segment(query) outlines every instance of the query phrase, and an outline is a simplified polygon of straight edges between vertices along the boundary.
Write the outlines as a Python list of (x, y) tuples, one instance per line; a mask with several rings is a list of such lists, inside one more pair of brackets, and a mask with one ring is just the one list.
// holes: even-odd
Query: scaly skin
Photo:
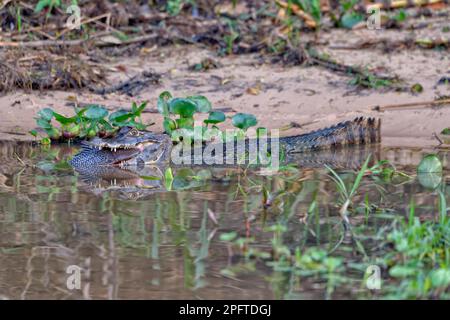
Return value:
[[(147, 164), (161, 164), (169, 161), (173, 145), (169, 136), (165, 134), (157, 134), (128, 127), (123, 127), (115, 137), (105, 139), (97, 138), (83, 144), (83, 150), (72, 159), (71, 163), (75, 168), (92, 169), (92, 167), (103, 165), (140, 166)], [(297, 136), (279, 138), (280, 151), (287, 155), (287, 159), (294, 154), (326, 149), (338, 148), (345, 145), (354, 145), (376, 143), (380, 141), (380, 121), (373, 118), (365, 118), (361, 117), (351, 121), (346, 121), (333, 126)], [(239, 156), (248, 154), (252, 140), (244, 140), (243, 149), (239, 150), (237, 141), (230, 146), (225, 143), (221, 145), (223, 158), (230, 156), (234, 159)], [(187, 158), (194, 159), (195, 149), (187, 154)], [(201, 152), (209, 146), (201, 146)], [(202, 164), (196, 162), (192, 161), (196, 164)]]

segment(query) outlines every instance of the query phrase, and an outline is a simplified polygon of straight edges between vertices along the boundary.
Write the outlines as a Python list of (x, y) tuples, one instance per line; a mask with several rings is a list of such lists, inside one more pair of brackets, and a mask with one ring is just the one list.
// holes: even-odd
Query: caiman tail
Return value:
[(346, 145), (356, 145), (381, 142), (380, 132), (381, 123), (380, 119), (359, 117), (351, 121), (346, 121), (327, 128), (321, 129), (304, 134), (295, 136), (284, 137), (280, 138), (280, 145), (286, 154), (298, 153), (322, 149), (335, 148)]

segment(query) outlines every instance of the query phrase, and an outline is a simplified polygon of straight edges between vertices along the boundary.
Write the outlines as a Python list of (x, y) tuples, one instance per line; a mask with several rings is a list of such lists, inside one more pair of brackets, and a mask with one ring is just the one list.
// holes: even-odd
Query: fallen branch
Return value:
[(366, 13), (368, 10), (379, 9), (395, 9), (411, 7), (426, 6), (433, 5), (445, 2), (442, 0), (395, 0), (388, 3), (385, 2), (377, 3), (366, 5)]
[(410, 103), (396, 104), (382, 106), (378, 106), (372, 107), (372, 110), (379, 111), (384, 111), (390, 109), (404, 108), (419, 107), (429, 107), (438, 105), (449, 104), (450, 106), (450, 99), (441, 99), (443, 100), (438, 100), (419, 102)]
[(329, 70), (346, 74), (360, 75), (365, 77), (369, 73), (378, 78), (378, 79), (394, 81), (399, 79), (395, 76), (381, 75), (372, 73), (359, 67), (354, 66), (350, 65), (346, 65), (330, 59), (309, 50), (308, 52), (305, 52), (307, 62), (312, 65), (318, 65), (324, 67)]
[(339, 44), (331, 45), (327, 48), (334, 50), (356, 50), (367, 49), (379, 46), (380, 45), (384, 46), (384, 48), (391, 50), (396, 48), (403, 47), (407, 48), (415, 46), (421, 48), (428, 49), (432, 49), (438, 47), (450, 47), (450, 39), (440, 38), (433, 39), (429, 38), (422, 38), (416, 39), (410, 38), (399, 40), (393, 40), (385, 38), (381, 38), (377, 39), (373, 39), (363, 40), (353, 44), (347, 45), (341, 45)]

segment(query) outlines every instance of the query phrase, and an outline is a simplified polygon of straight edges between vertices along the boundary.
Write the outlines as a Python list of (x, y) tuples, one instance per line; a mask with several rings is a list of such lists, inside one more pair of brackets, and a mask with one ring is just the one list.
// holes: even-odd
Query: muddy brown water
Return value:
[[(199, 176), (199, 170), (209, 171), (210, 179), (175, 179), (169, 191), (165, 182), (154, 189), (135, 187), (136, 179), (120, 179), (94, 182), (85, 180), (63, 161), (77, 150), (66, 146), (55, 146), (45, 149), (26, 143), (0, 142), (0, 298), (7, 299), (289, 299), (325, 298), (327, 284), (320, 278), (300, 280), (277, 272), (261, 259), (249, 266), (245, 261), (242, 250), (226, 241), (220, 236), (235, 231), (241, 238), (254, 238), (252, 246), (266, 252), (271, 253), (273, 233), (267, 228), (279, 222), (287, 226), (282, 240), (290, 249), (316, 247), (331, 249), (339, 242), (341, 221), (336, 204), (339, 198), (336, 187), (323, 167), (313, 168), (307, 167), (270, 176), (260, 175), (258, 171), (227, 168), (177, 168), (174, 177), (184, 172), (184, 176)], [(354, 226), (363, 226), (368, 233), (374, 233), (392, 220), (393, 216), (406, 214), (412, 196), (417, 204), (417, 211), (423, 219), (436, 219), (437, 193), (424, 187), (417, 177), (410, 180), (383, 183), (370, 178), (364, 179), (354, 201), (358, 205), (363, 204), (365, 196), (385, 209), (383, 214), (372, 213), (366, 222), (363, 213), (350, 216)], [(387, 159), (399, 169), (415, 177), (415, 168), (426, 150), (380, 147), (371, 151), (378, 159)], [(364, 296), (366, 290), (360, 286), (364, 273), (354, 271), (347, 276), (357, 280), (353, 288), (337, 288), (332, 298), (352, 298)], [(346, 262), (358, 261), (358, 255), (347, 240), (333, 254), (345, 258)], [(67, 287), (69, 276), (67, 270), (72, 264), (81, 268), (80, 290)], [(263, 206), (262, 185), (273, 194), (285, 192), (268, 207)], [(449, 152), (440, 151), (444, 164), (448, 184)], [(312, 202), (317, 200), (317, 207), (311, 219), (306, 216)], [(339, 167), (342, 176), (351, 180), (354, 175)], [(380, 197), (380, 188), (385, 191)]]

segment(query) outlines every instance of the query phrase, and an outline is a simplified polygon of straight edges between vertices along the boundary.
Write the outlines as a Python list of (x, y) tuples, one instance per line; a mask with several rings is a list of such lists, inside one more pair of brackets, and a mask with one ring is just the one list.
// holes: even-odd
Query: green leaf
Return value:
[(192, 117), (188, 118), (184, 118), (176, 119), (177, 127), (180, 128), (193, 129), (194, 123), (194, 118)]
[(213, 111), (209, 113), (208, 119), (204, 120), (204, 123), (207, 124), (215, 124), (220, 123), (225, 121), (226, 117), (224, 113), (219, 111)]
[(429, 172), (421, 172), (417, 174), (417, 178), (420, 184), (421, 185), (427, 189), (432, 190), (434, 190), (441, 184), (442, 180), (442, 175), (441, 173)]
[(133, 114), (125, 110), (119, 110), (110, 114), (108, 120), (109, 118), (109, 121), (116, 125), (117, 125), (126, 121), (130, 119), (133, 115)]
[(442, 130), (441, 133), (441, 134), (446, 135), (450, 135), (450, 128), (446, 128)]
[(396, 265), (389, 270), (389, 274), (393, 277), (404, 277), (413, 276), (416, 274), (417, 270), (417, 268), (408, 267), (406, 266)]
[(180, 116), (185, 118), (189, 118), (193, 116), (195, 112), (197, 107), (195, 103), (188, 99), (180, 98), (174, 98), (176, 99), (172, 99), (169, 103), (169, 109), (171, 113), (180, 115)]
[(171, 92), (165, 91), (160, 94), (158, 99), (157, 106), (158, 112), (165, 116), (169, 116), (169, 105), (168, 103), (172, 98)]
[(177, 128), (177, 123), (173, 120), (169, 118), (165, 118), (163, 122), (163, 126), (166, 133), (170, 134), (171, 132)]
[(221, 242), (222, 241), (228, 242), (233, 240), (237, 237), (237, 233), (233, 231), (233, 232), (226, 233), (222, 233), (219, 238)]
[(419, 173), (432, 173), (430, 172), (437, 173), (442, 173), (443, 168), (442, 164), (437, 155), (433, 154), (428, 154), (423, 158), (418, 166), (417, 171)]
[(100, 118), (99, 123), (102, 125), (104, 129), (108, 131), (113, 130), (113, 128), (111, 124), (107, 121), (103, 119), (101, 119)]
[(352, 29), (355, 25), (363, 21), (364, 20), (364, 16), (361, 14), (354, 12), (346, 12), (342, 17), (340, 23), (341, 27), (348, 29)]
[(249, 127), (257, 125), (257, 120), (255, 116), (251, 114), (242, 113), (238, 113), (232, 117), (232, 122), (233, 126), (234, 126), (245, 131), (245, 129), (246, 131)]
[(38, 134), (36, 130), (30, 130), (29, 132), (32, 136), (37, 137), (37, 133)]
[(211, 111), (212, 107), (212, 105), (210, 101), (204, 96), (199, 95), (197, 96), (191, 96), (187, 97), (187, 99), (193, 102), (196, 106), (196, 111), (202, 113), (207, 113)]
[(36, 5), (34, 11), (37, 13), (41, 12), (44, 8), (49, 7), (51, 4), (52, 0), (39, 0), (39, 1)]
[(77, 119), (75, 118), (77, 117), (66, 117), (58, 113), (54, 112), (53, 113), (55, 120), (59, 122), (60, 124), (65, 125), (73, 123), (75, 123)]
[(448, 287), (450, 284), (450, 270), (446, 269), (440, 269), (438, 270), (433, 270), (431, 273), (431, 280), (433, 287)]
[(85, 115), (86, 118), (93, 120), (98, 120), (103, 118), (108, 115), (108, 111), (103, 107), (97, 105), (93, 105), (88, 107), (84, 115)]
[(50, 138), (46, 137), (42, 139), (41, 140), (41, 144), (46, 145), (50, 145), (51, 143), (51, 142)]
[(48, 121), (42, 118), (38, 118), (37, 120), (36, 118), (36, 122), (38, 126), (45, 130), (53, 128), (52, 124)]
[(43, 119), (49, 121), (51, 121), (54, 115), (54, 111), (50, 108), (45, 108), (39, 111), (38, 112), (38, 116)]
[(169, 192), (172, 188), (172, 184), (174, 179), (173, 173), (171, 168), (170, 167), (165, 170), (165, 182), (166, 188)]
[(142, 112), (145, 108), (146, 107), (148, 102), (146, 101), (142, 103), (138, 106), (140, 107), (136, 107), (133, 111), (133, 114), (138, 117), (140, 117), (142, 113)]

